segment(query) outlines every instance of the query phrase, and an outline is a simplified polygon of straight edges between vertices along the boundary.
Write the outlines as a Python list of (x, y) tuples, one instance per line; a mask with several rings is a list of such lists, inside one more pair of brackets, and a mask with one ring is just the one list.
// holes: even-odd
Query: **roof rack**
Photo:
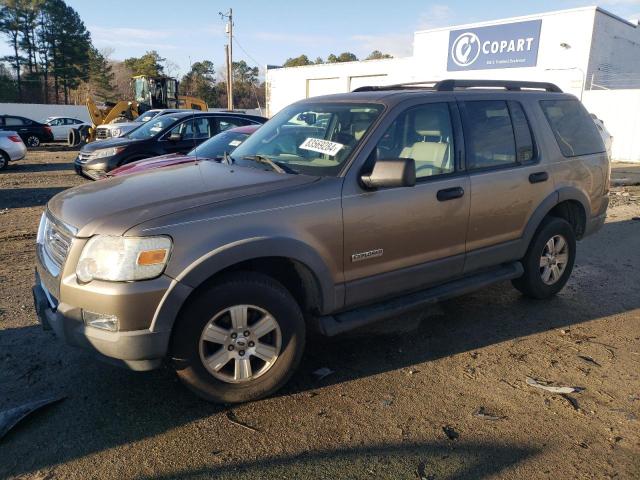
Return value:
[(557, 85), (547, 82), (514, 81), (504, 80), (465, 80), (448, 79), (439, 81), (424, 81), (403, 83), (385, 86), (364, 86), (353, 90), (354, 92), (377, 91), (417, 89), (424, 89), (438, 91), (451, 91), (478, 88), (498, 88), (512, 91), (543, 90), (549, 92), (562, 93), (562, 91)]

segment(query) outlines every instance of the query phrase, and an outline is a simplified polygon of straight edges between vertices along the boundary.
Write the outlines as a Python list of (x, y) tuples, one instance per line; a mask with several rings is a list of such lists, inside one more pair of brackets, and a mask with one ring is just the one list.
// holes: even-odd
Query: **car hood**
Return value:
[(209, 161), (177, 165), (172, 168), (162, 168), (149, 171), (142, 175), (126, 175), (83, 185), (61, 192), (49, 201), (48, 208), (54, 217), (76, 228), (78, 237), (88, 237), (97, 233), (121, 235), (138, 224), (187, 209), (229, 201), (237, 198), (261, 194), (281, 189), (294, 187), (316, 181), (318, 177), (284, 174), (248, 167), (232, 166)]
[(108, 177), (132, 174), (157, 168), (166, 167), (183, 163), (195, 162), (197, 158), (193, 156), (189, 156), (184, 154), (174, 153), (137, 161), (129, 163), (115, 169), (108, 173)]
[(124, 137), (116, 137), (97, 141), (89, 143), (85, 145), (81, 148), (81, 152), (93, 152), (100, 149), (115, 147), (127, 146), (144, 141), (146, 139), (131, 139)]

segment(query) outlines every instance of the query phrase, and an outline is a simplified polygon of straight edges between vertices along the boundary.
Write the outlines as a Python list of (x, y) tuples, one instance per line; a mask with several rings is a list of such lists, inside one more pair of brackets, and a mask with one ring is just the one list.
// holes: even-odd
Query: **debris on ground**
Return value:
[(542, 389), (549, 392), (559, 394), (565, 394), (583, 391), (585, 389), (580, 387), (560, 386), (556, 386), (548, 385), (547, 382), (540, 382), (530, 377), (526, 377), (526, 383), (531, 386), (537, 388)]
[(504, 419), (507, 417), (505, 416), (501, 416), (493, 414), (487, 411), (484, 406), (480, 406), (473, 414), (474, 417), (479, 418), (484, 420), (495, 421), (499, 420)]
[(584, 355), (578, 355), (578, 359), (579, 358), (587, 363), (594, 365), (598, 367), (601, 367), (601, 364), (594, 360), (592, 357)]
[(571, 397), (566, 394), (561, 394), (560, 396), (576, 411), (581, 412), (581, 409), (578, 402), (575, 398)]
[(261, 432), (257, 429), (246, 424), (242, 422), (237, 419), (234, 412), (230, 410), (226, 410), (226, 418), (233, 424), (248, 430), (256, 433), (260, 433)]
[(323, 368), (318, 369), (313, 372), (314, 377), (315, 375), (318, 381), (323, 379), (332, 374), (336, 372), (326, 367), (321, 367)]
[(23, 405), (0, 412), (0, 440), (15, 426), (29, 415), (44, 407), (58, 402), (66, 398), (66, 396), (59, 396), (30, 402)]
[(416, 474), (418, 479), (419, 480), (435, 480), (435, 475), (426, 473), (426, 463), (424, 462), (420, 462), (417, 468)]
[(448, 425), (447, 426), (443, 426), (442, 429), (444, 433), (448, 438), (450, 440), (455, 440), (459, 437), (459, 433), (452, 427)]

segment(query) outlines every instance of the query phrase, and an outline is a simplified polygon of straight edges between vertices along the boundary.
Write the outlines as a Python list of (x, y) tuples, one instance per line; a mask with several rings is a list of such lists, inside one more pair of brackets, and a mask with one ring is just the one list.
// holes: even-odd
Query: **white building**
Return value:
[(498, 79), (549, 81), (557, 84), (564, 90), (582, 98), (587, 107), (602, 119), (614, 137), (613, 158), (619, 160), (640, 161), (640, 142), (634, 142), (640, 135), (640, 27), (600, 8), (593, 6), (415, 32), (412, 57), (272, 69), (267, 69), (267, 112), (270, 116), (294, 101), (323, 94), (347, 92), (364, 85), (387, 85), (404, 82), (438, 80), (447, 78)]

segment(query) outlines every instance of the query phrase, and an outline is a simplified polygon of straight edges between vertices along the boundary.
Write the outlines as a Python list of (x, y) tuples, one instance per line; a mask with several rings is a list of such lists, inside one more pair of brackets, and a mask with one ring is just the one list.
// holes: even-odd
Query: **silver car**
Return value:
[(10, 161), (16, 161), (24, 158), (27, 150), (25, 145), (19, 135), (14, 131), (0, 131), (0, 170), (6, 169)]
[(186, 110), (172, 109), (152, 109), (154, 110), (149, 110), (139, 116), (134, 120), (130, 122), (120, 122), (101, 125), (96, 128), (96, 140), (102, 140), (124, 136), (126, 134), (159, 115), (164, 115), (169, 113), (182, 112)]

